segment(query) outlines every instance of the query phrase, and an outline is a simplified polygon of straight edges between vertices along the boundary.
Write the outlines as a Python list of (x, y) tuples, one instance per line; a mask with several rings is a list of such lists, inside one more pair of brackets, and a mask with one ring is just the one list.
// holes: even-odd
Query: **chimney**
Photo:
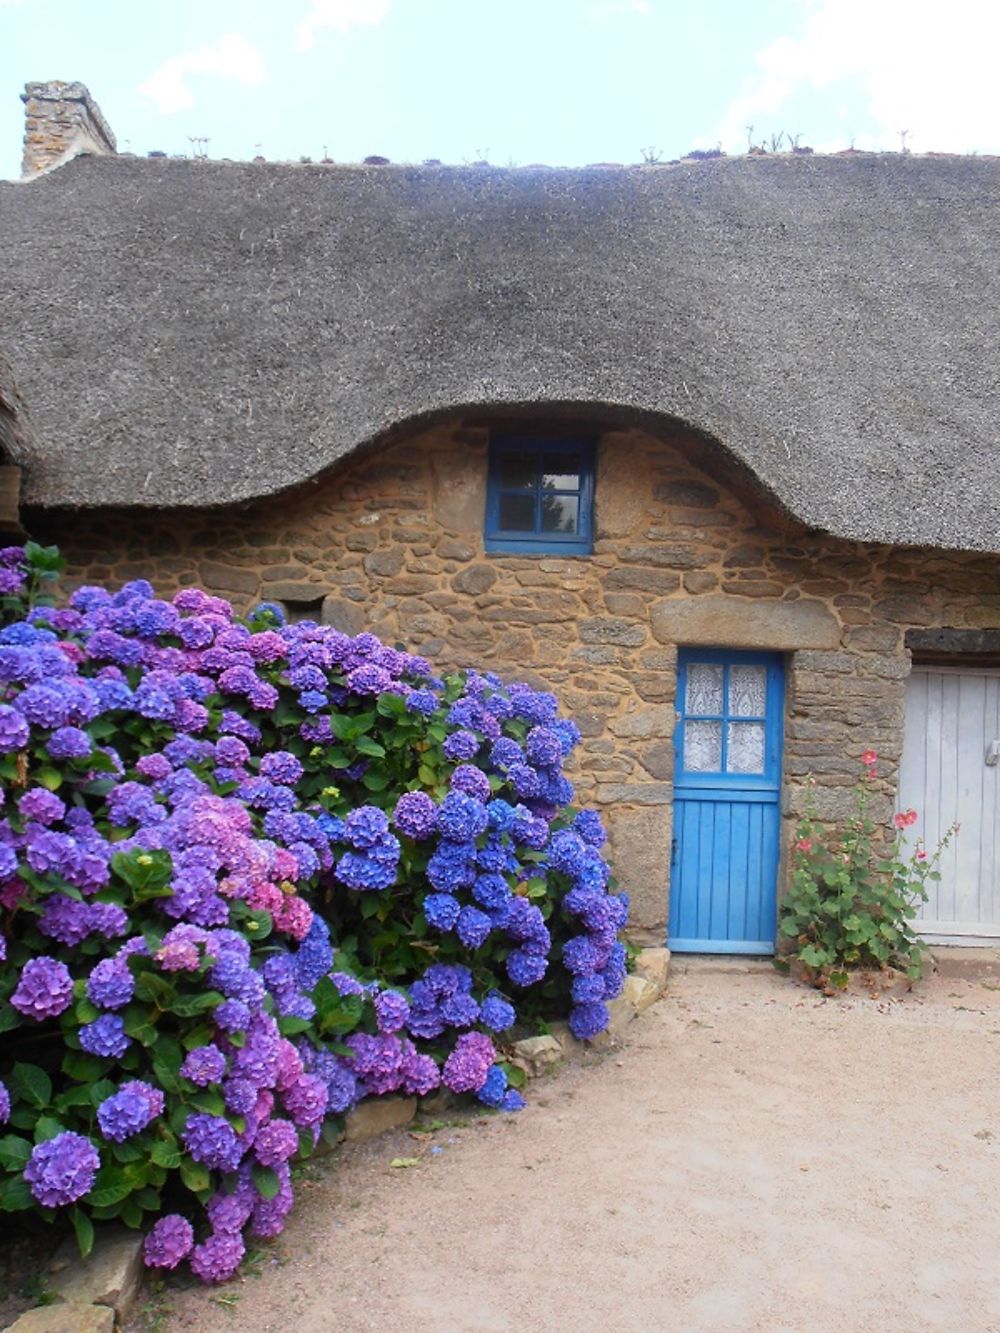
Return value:
[(22, 97), (26, 110), (26, 117), (21, 178), (32, 177), (58, 166), (80, 154), (112, 155), (117, 152), (115, 137), (85, 85), (78, 82), (69, 83), (57, 81), (27, 83)]

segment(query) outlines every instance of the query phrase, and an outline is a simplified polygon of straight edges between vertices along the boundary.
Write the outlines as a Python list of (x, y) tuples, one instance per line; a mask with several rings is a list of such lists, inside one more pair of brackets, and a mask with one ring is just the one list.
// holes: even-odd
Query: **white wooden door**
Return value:
[(907, 683), (905, 737), (900, 776), (899, 809), (915, 808), (919, 817), (910, 834), (923, 840), (930, 854), (951, 825), (959, 823), (961, 828), (941, 857), (939, 882), (930, 886), (930, 898), (919, 914), (918, 931), (932, 942), (973, 944), (1000, 941), (1000, 765), (987, 762), (992, 744), (1000, 740), (1000, 670), (915, 666)]

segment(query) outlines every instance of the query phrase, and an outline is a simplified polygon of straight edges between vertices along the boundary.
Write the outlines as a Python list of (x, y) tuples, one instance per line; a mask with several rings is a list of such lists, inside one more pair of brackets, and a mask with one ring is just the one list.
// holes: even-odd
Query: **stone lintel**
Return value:
[(840, 645), (841, 629), (836, 619), (823, 603), (809, 598), (786, 602), (742, 598), (734, 595), (717, 594), (681, 599), (664, 599), (654, 604), (651, 611), (652, 634), (658, 642), (668, 644), (780, 651), (836, 649)]

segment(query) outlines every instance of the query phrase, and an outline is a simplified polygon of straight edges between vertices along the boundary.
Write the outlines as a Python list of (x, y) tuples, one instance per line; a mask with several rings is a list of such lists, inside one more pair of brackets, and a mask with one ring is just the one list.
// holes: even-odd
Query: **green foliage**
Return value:
[(868, 752), (865, 775), (854, 786), (854, 808), (843, 828), (827, 828), (818, 820), (811, 795), (793, 842), (790, 887), (779, 908), (779, 937), (792, 945), (777, 961), (780, 967), (796, 958), (808, 978), (819, 987), (845, 988), (850, 970), (896, 968), (915, 980), (922, 975), (925, 947), (913, 930), (913, 919), (921, 903), (927, 899), (927, 883), (940, 879), (939, 856), (957, 829), (950, 830), (932, 855), (918, 842), (911, 851), (905, 845), (905, 830), (917, 820), (914, 810), (895, 815), (893, 830), (879, 826), (871, 815), (871, 784), (875, 774), (875, 755)]

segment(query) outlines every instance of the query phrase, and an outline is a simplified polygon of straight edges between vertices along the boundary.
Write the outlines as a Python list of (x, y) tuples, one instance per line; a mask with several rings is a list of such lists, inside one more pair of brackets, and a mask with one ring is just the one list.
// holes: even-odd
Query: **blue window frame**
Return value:
[(524, 434), (495, 436), (490, 442), (485, 534), (486, 551), (518, 553), (590, 554), (593, 544), (594, 444), (591, 439), (554, 437)]

